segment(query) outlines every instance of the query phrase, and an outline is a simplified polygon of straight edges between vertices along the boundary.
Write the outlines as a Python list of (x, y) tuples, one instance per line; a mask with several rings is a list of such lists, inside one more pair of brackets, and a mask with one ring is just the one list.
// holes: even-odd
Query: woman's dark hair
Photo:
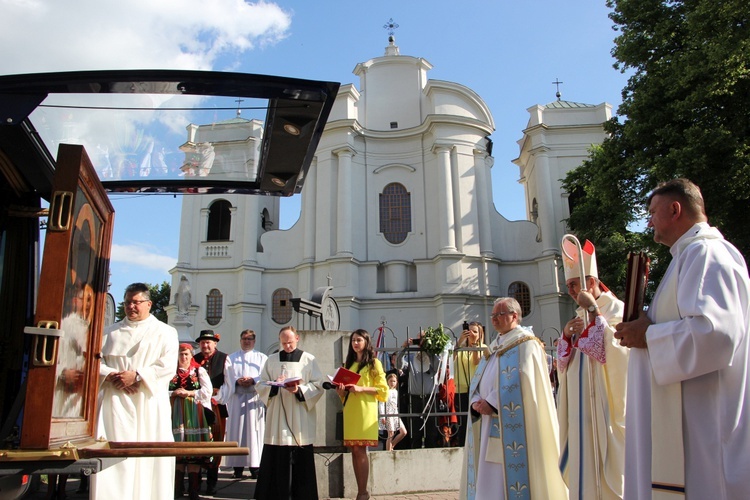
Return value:
[(359, 329), (354, 331), (350, 337), (349, 345), (344, 367), (348, 369), (357, 361), (357, 355), (352, 346), (352, 339), (355, 334), (365, 339), (365, 346), (362, 353), (362, 359), (359, 368), (360, 372), (365, 366), (369, 366), (370, 369), (374, 369), (375, 361), (376, 357), (372, 345), (370, 334), (364, 329)]

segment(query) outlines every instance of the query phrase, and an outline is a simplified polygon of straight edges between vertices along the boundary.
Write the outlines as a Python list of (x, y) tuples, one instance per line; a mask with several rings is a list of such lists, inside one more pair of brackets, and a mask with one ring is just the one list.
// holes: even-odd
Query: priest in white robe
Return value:
[(228, 356), (229, 368), (225, 368), (224, 372), (225, 381), (216, 400), (227, 405), (229, 415), (227, 419), (227, 441), (238, 442), (239, 447), (247, 447), (250, 451), (248, 456), (226, 456), (223, 464), (234, 469), (233, 478), (242, 479), (244, 467), (249, 467), (252, 478), (256, 478), (260, 464), (265, 430), (266, 408), (256, 389), (260, 381), (261, 371), (268, 357), (263, 353), (255, 350), (256, 336), (255, 331), (247, 329), (240, 334), (241, 349)]
[(558, 465), (559, 451), (557, 419), (543, 343), (529, 329), (520, 326), (521, 308), (516, 299), (504, 297), (496, 300), (491, 315), (493, 325), (499, 334), (489, 347), (490, 354), (482, 359), (472, 380), (469, 394), (471, 421), (467, 434), (460, 498), (472, 500), (506, 499), (533, 499), (560, 500), (568, 498), (568, 490), (562, 479)]
[[(581, 254), (586, 290), (595, 301), (592, 312), (579, 305), (575, 317), (565, 324), (558, 346), (558, 374), (560, 385), (558, 393), (558, 415), (560, 431), (560, 467), (572, 499), (596, 498), (605, 500), (622, 498), (624, 482), (626, 382), (629, 350), (621, 346), (614, 336), (614, 326), (622, 321), (624, 304), (599, 281), (594, 244), (587, 240), (579, 253), (576, 245), (567, 236), (563, 240), (563, 262), (568, 293), (576, 302), (581, 292)], [(601, 326), (594, 324), (599, 312), (603, 320)]]
[[(174, 442), (168, 386), (177, 368), (179, 341), (177, 331), (150, 314), (151, 302), (148, 287), (141, 282), (127, 286), (124, 301), (126, 318), (108, 328), (104, 332), (100, 370), (100, 385), (97, 435), (111, 441), (157, 441)], [(175, 457), (129, 458), (94, 475), (91, 484), (91, 499), (116, 500), (168, 499), (174, 496)]]
[(293, 326), (283, 327), (279, 335), (280, 351), (270, 356), (264, 366), (257, 389), (261, 399), (267, 407), (265, 435), (258, 480), (254, 497), (261, 500), (273, 500), (281, 498), (318, 499), (313, 450), (313, 444), (316, 438), (316, 415), (315, 406), (323, 394), (323, 377), (314, 356), (297, 348), (299, 336)]
[(708, 225), (702, 196), (698, 187), (687, 179), (675, 179), (659, 186), (649, 196), (649, 227), (653, 229), (655, 241), (670, 247), (672, 260), (660, 283), (647, 314), (636, 320), (618, 325), (616, 336), (622, 344), (631, 348), (628, 387), (625, 499), (679, 498), (720, 500), (747, 498), (750, 491), (750, 383), (748, 362), (750, 345), (750, 282), (747, 265), (739, 251), (722, 237), (718, 230)]

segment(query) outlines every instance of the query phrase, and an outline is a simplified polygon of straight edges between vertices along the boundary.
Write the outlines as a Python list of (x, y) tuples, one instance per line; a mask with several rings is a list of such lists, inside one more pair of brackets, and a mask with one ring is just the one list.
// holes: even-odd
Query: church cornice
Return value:
[(410, 128), (393, 130), (374, 130), (366, 129), (355, 119), (336, 120), (327, 124), (324, 133), (325, 135), (337, 132), (343, 129), (356, 134), (365, 138), (378, 139), (394, 139), (411, 138), (417, 136), (421, 136), (428, 133), (435, 133), (435, 129), (443, 125), (458, 125), (475, 129), (474, 133), (484, 137), (493, 133), (495, 129), (476, 119), (467, 117), (432, 114), (426, 117), (422, 124), (418, 126)]

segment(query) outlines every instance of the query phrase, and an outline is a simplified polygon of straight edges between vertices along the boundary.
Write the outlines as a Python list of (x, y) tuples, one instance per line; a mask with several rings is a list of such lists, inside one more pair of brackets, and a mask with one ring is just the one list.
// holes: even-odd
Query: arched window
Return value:
[(522, 311), (522, 316), (524, 317), (530, 314), (531, 310), (531, 302), (530, 291), (528, 285), (519, 281), (511, 283), (508, 289), (508, 296), (516, 299), (520, 304)]
[(292, 292), (285, 288), (279, 288), (273, 292), (272, 299), (272, 317), (273, 321), (279, 324), (286, 324), (291, 320), (293, 308), (291, 298), (292, 300)]
[(226, 241), (230, 240), (231, 215), (231, 204), (225, 200), (217, 200), (210, 205), (209, 210), (207, 237), (207, 241)]
[(379, 208), (380, 222), (380, 231), (389, 242), (396, 244), (403, 242), (411, 230), (411, 211), (410, 194), (402, 184), (398, 183), (391, 183), (386, 186), (380, 196), (380, 204)]
[(223, 299), (221, 292), (217, 289), (211, 289), (207, 296), (206, 315), (206, 320), (209, 325), (214, 326), (218, 324), (222, 319)]

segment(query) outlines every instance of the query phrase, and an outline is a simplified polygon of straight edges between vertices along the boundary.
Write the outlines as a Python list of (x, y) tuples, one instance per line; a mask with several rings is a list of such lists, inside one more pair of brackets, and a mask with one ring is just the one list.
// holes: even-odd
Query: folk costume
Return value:
[[(189, 368), (182, 368), (178, 366), (176, 374), (169, 383), (170, 399), (172, 407), (172, 427), (175, 442), (210, 442), (212, 438), (210, 426), (206, 418), (204, 408), (211, 411), (211, 404), (212, 386), (207, 372), (191, 358)], [(199, 498), (198, 493), (200, 486), (200, 466), (205, 467), (209, 466), (211, 462), (211, 457), (203, 456), (177, 456), (176, 460), (175, 485), (175, 498), (183, 496), (184, 490), (184, 478), (187, 465), (189, 482), (188, 494), (191, 500)], [(187, 391), (194, 391), (195, 396), (185, 397), (180, 397), (173, 394), (176, 389), (183, 389)], [(192, 346), (188, 344), (180, 344), (180, 350), (192, 350)]]
[(746, 498), (750, 489), (750, 385), (748, 378), (750, 341), (750, 282), (747, 265), (738, 250), (724, 239), (720, 232), (706, 223), (697, 223), (671, 246), (672, 260), (657, 290), (647, 314), (652, 322), (646, 332), (647, 349), (631, 349), (628, 379), (626, 470), (625, 499), (681, 498), (683, 490), (686, 498), (719, 500)]
[[(149, 315), (147, 319), (140, 321), (131, 321), (127, 318), (107, 328), (104, 333), (100, 369), (100, 386), (97, 436), (101, 436), (111, 441), (173, 441), (168, 385), (176, 370), (178, 358), (178, 334), (174, 328)], [(92, 498), (106, 500), (113, 498), (139, 500), (146, 498), (172, 498), (175, 461), (173, 457), (140, 458), (129, 458), (92, 476), (91, 487)], [(135, 369), (141, 379), (135, 393), (129, 394), (114, 387), (112, 383), (105, 380), (108, 374)]]
[[(560, 467), (572, 499), (598, 498), (604, 500), (622, 498), (624, 479), (626, 382), (629, 351), (614, 338), (614, 326), (622, 321), (624, 304), (608, 291), (604, 291), (595, 301), (606, 324), (602, 326), (590, 324), (579, 337), (569, 339), (563, 335), (558, 342), (558, 414), (560, 434)], [(588, 240), (582, 249), (585, 275), (598, 278), (595, 250)], [(578, 262), (563, 256), (566, 281), (577, 276)], [(589, 324), (588, 313), (579, 307), (575, 314)], [(577, 249), (567, 249), (567, 254), (577, 259)]]
[(385, 402), (388, 394), (388, 388), (381, 362), (375, 358), (373, 369), (366, 367), (360, 369), (359, 364), (356, 360), (348, 370), (359, 373), (361, 377), (357, 385), (368, 387), (375, 387), (378, 391), (376, 395), (360, 393), (346, 393), (343, 403), (344, 446), (378, 446), (378, 401)]
[[(175, 442), (211, 442), (211, 429), (205, 417), (204, 408), (211, 410), (211, 402), (212, 386), (206, 371), (191, 359), (191, 366), (186, 370), (178, 367), (177, 372), (169, 383), (170, 398), (172, 406), (172, 430)], [(208, 465), (211, 457), (177, 457), (177, 463)], [(190, 391), (195, 391), (196, 396), (183, 398), (172, 395), (173, 391), (180, 388)]]
[[(262, 452), (265, 429), (266, 409), (257, 392), (257, 386), (260, 382), (261, 371), (268, 357), (263, 353), (253, 349), (248, 351), (238, 350), (227, 357), (229, 366), (225, 371), (225, 383), (218, 398), (222, 402), (226, 403), (229, 415), (226, 428), (227, 441), (237, 441), (239, 446), (249, 448), (250, 453), (246, 456), (225, 456), (225, 466), (236, 468), (250, 467), (254, 469), (259, 467)], [(252, 377), (256, 384), (246, 387), (237, 385), (236, 380), (244, 377)]]
[[(313, 450), (313, 444), (316, 438), (316, 416), (315, 405), (324, 393), (322, 388), (323, 376), (312, 354), (296, 349), (290, 353), (283, 351), (270, 355), (261, 372), (261, 380), (257, 387), (258, 394), (267, 408), (264, 443), (260, 467), (260, 476), (256, 485), (255, 499), (270, 500), (290, 497), (290, 487), (292, 497), (296, 499), (318, 499)], [(298, 393), (293, 393), (284, 388), (268, 385), (282, 376), (286, 378), (299, 377)]]
[(499, 335), (489, 346), (490, 354), (481, 360), (470, 388), (470, 404), (483, 398), (499, 412), (493, 415), (482, 415), (472, 412), (470, 426), (467, 430), (465, 458), (460, 495), (462, 499), (476, 500), (512, 498), (561, 500), (569, 498), (558, 467), (559, 452), (557, 418), (549, 380), (545, 351), (542, 343), (529, 328), (519, 326), (503, 335)]

